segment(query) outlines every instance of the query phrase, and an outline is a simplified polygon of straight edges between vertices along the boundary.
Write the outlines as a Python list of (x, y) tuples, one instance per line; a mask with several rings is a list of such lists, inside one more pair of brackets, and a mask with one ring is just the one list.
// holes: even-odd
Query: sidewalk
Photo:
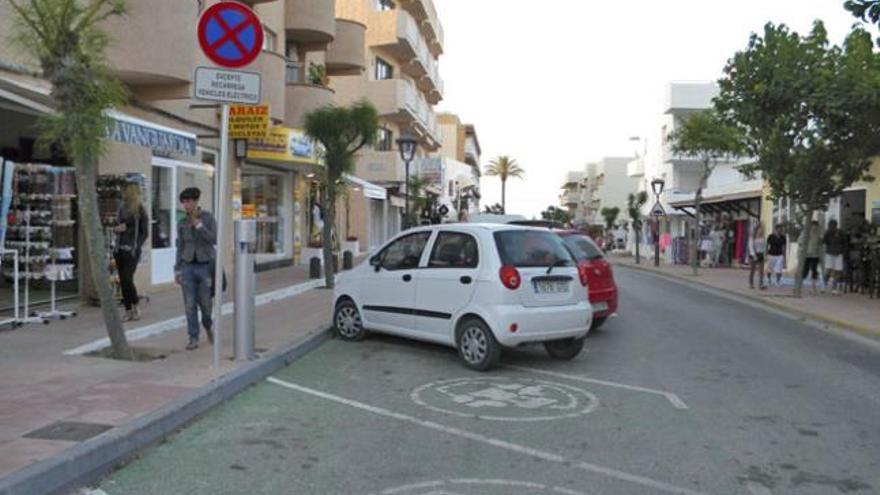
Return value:
[[(44, 325), (29, 325), (0, 334), (0, 479), (24, 467), (57, 454), (108, 429), (134, 421), (243, 366), (232, 360), (232, 316), (223, 317), (223, 359), (219, 371), (212, 367), (213, 349), (203, 340), (199, 350), (185, 352), (186, 334), (182, 327), (132, 343), (135, 347), (149, 349), (165, 358), (147, 362), (121, 362), (103, 358), (63, 354), (71, 349), (107, 337), (99, 309), (94, 307), (80, 307), (76, 318)], [(308, 290), (298, 295), (259, 306), (256, 312), (256, 345), (259, 356), (290, 343), (304, 341), (328, 328), (332, 292), (324, 290)], [(126, 332), (183, 315), (182, 299), (179, 290), (172, 289), (151, 295), (151, 302), (143, 307), (143, 320), (127, 324)], [(307, 267), (292, 267), (257, 274), (258, 295), (309, 282)], [(52, 425), (49, 431), (38, 431)]]
[(805, 287), (802, 299), (793, 298), (792, 281), (789, 277), (782, 280), (785, 287), (780, 288), (775, 286), (764, 290), (749, 288), (748, 279), (749, 271), (741, 268), (700, 268), (698, 277), (693, 276), (691, 266), (662, 264), (658, 269), (653, 266), (653, 258), (643, 257), (640, 265), (636, 265), (634, 257), (622, 255), (612, 255), (611, 259), (614, 264), (658, 273), (694, 284), (718, 289), (806, 317), (859, 332), (864, 335), (880, 338), (880, 299), (871, 299), (868, 295), (848, 294), (833, 297), (830, 293), (813, 296), (809, 283)]

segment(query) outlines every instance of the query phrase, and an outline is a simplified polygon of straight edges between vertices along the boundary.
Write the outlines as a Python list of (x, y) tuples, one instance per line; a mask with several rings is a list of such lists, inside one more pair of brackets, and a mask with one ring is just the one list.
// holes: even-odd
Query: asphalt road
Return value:
[(388, 494), (413, 495), (782, 494), (880, 493), (880, 350), (833, 335), (779, 315), (640, 272), (617, 269), (621, 293), (620, 316), (589, 338), (586, 351), (572, 362), (553, 361), (537, 346), (506, 352), (500, 368), (483, 374), (466, 371), (452, 349), (374, 335), (361, 343), (330, 342), (246, 392), (105, 480), (98, 488), (109, 494)]

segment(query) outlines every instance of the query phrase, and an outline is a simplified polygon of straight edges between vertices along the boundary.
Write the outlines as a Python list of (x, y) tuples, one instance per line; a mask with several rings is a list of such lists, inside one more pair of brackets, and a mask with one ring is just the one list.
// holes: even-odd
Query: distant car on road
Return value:
[(601, 248), (587, 234), (577, 231), (569, 230), (555, 231), (561, 236), (565, 243), (574, 254), (580, 264), (585, 265), (588, 282), (589, 299), (592, 305), (593, 313), (592, 329), (596, 329), (603, 325), (608, 318), (617, 312), (618, 306), (618, 291), (611, 266)]
[(389, 242), (362, 264), (341, 276), (335, 290), (333, 324), (339, 338), (358, 341), (370, 330), (453, 346), (469, 368), (485, 371), (497, 361), (503, 348), (531, 342), (541, 342), (552, 357), (571, 360), (581, 351), (592, 322), (592, 311), (585, 288), (588, 280), (586, 265), (579, 266), (560, 236), (546, 229), (496, 224), (447, 224), (408, 230)]

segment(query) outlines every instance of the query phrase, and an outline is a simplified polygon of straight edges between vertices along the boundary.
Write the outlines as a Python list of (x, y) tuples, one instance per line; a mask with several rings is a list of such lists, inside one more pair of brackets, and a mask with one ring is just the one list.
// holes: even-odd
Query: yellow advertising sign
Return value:
[(231, 105), (229, 111), (229, 139), (257, 139), (265, 137), (269, 127), (269, 105), (263, 105), (249, 106), (247, 105)]
[(274, 127), (269, 129), (265, 136), (261, 139), (252, 139), (248, 141), (247, 159), (264, 160), (310, 164), (321, 164), (317, 147), (313, 140), (305, 135), (303, 130), (281, 127)]

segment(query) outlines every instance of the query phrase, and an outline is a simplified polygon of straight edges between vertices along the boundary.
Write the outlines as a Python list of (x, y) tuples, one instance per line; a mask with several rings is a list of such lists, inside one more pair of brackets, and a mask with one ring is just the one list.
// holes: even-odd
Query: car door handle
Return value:
[(466, 285), (471, 284), (473, 280), (472, 279), (470, 276), (463, 276), (459, 279), (461, 283)]
[(410, 274), (406, 274), (402, 276), (402, 280), (405, 282), (409, 282), (412, 280), (412, 276)]

